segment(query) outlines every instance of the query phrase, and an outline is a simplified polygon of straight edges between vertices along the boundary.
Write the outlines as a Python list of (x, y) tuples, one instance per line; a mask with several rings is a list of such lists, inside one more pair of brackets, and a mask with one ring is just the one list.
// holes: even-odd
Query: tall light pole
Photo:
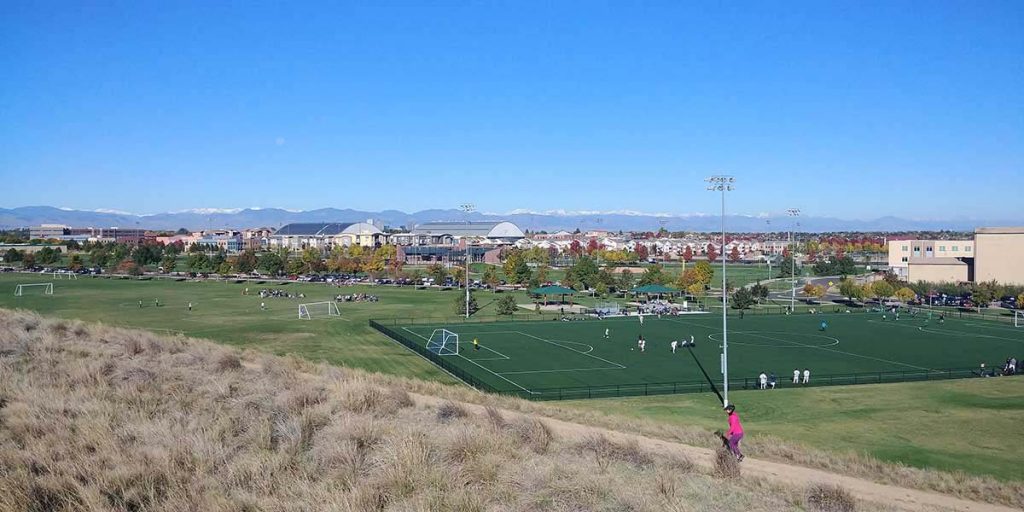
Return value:
[[(470, 262), (471, 258), (469, 248), (469, 238), (467, 235), (465, 242), (465, 251), (466, 265), (464, 278), (465, 292), (465, 316), (467, 320), (470, 315), (470, 289), (469, 284)], [(460, 209), (464, 212), (466, 217), (467, 227), (470, 222), (468, 218), (469, 214), (475, 210), (475, 206), (471, 203), (465, 203), (460, 205)]]
[[(723, 407), (728, 406), (728, 373), (727, 318), (727, 304), (728, 300), (726, 288), (726, 259), (723, 253), (722, 258), (722, 313), (723, 337), (721, 369), (723, 376)], [(735, 177), (726, 175), (716, 175), (705, 179), (709, 184), (707, 188), (710, 191), (716, 191), (721, 193), (722, 244), (722, 251), (724, 254), (726, 241), (725, 220), (725, 192), (734, 190)]]
[[(795, 295), (796, 285), (795, 262), (795, 247), (793, 243), (793, 226), (791, 222), (790, 229), (790, 246), (792, 267), (791, 272), (791, 313), (795, 313)], [(786, 209), (786, 213), (791, 217), (798, 217), (801, 213), (799, 209), (795, 208)]]

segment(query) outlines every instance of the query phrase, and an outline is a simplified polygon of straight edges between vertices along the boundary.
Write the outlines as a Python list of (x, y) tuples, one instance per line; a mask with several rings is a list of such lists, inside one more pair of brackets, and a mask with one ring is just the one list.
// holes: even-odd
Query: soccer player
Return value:
[(138, 307), (141, 308), (143, 307), (143, 302), (144, 301), (140, 300), (138, 302)]
[(944, 318), (945, 320), (944, 313), (940, 313), (939, 318), (939, 323), (942, 324), (944, 323)]
[(645, 339), (641, 338), (639, 344), (639, 348), (641, 352), (644, 352), (646, 343)]
[(479, 351), (480, 348), (478, 340), (475, 336), (472, 342), (474, 347), (474, 350)]
[(820, 324), (820, 331), (824, 332), (826, 331), (828, 326), (826, 321), (822, 320)]
[(731, 404), (724, 408), (728, 415), (729, 429), (727, 436), (728, 443), (730, 451), (736, 456), (738, 461), (742, 462), (744, 458), (739, 449), (739, 444), (744, 435), (744, 432), (739, 418), (735, 411), (735, 406)]
[(673, 340), (670, 344), (672, 352), (674, 355), (676, 353), (677, 347), (679, 342), (677, 340)]
[(768, 382), (771, 390), (776, 388), (777, 381), (777, 377), (776, 375), (773, 371), (769, 376), (769, 380)]
[(800, 378), (800, 373), (799, 369), (794, 369), (793, 374), (793, 378), (792, 383), (795, 384), (799, 384)]
[(610, 329), (608, 328), (605, 329), (604, 338), (606, 339), (610, 339)]
[(261, 302), (260, 307), (261, 311), (265, 311), (266, 309), (265, 302)]
[(810, 375), (810, 371), (807, 367), (803, 372), (803, 377), (802, 384), (809, 384)]
[(765, 372), (763, 371), (759, 374), (758, 378), (759, 384), (759, 390), (763, 390), (767, 389), (767, 382), (768, 378)]
[(157, 307), (161, 306), (160, 305), (159, 300), (157, 297), (155, 300), (154, 298), (154, 305)]
[(188, 311), (191, 312), (193, 308), (192, 304), (193, 303), (189, 302), (187, 308), (188, 306)]

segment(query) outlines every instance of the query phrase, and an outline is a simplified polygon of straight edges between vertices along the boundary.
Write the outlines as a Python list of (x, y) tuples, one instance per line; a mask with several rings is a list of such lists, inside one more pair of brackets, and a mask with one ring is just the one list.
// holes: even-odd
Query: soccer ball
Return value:
[(636, 349), (631, 347), (631, 351), (635, 350)]

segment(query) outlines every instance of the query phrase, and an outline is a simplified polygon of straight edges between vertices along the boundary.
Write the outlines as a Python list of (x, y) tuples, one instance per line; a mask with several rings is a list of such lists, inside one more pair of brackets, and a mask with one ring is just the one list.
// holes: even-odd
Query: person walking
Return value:
[(724, 408), (728, 416), (729, 430), (727, 436), (729, 449), (738, 461), (742, 462), (744, 457), (740, 451), (739, 444), (745, 434), (738, 415), (735, 411), (735, 406), (731, 404)]

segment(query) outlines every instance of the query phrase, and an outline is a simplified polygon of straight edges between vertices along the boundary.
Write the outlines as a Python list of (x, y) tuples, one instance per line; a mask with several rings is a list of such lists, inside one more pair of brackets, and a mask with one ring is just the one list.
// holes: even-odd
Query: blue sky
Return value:
[(718, 211), (717, 199), (700, 182), (708, 174), (729, 173), (739, 180), (729, 208), (741, 213), (777, 212), (794, 205), (809, 214), (863, 219), (887, 214), (918, 218), (1020, 216), (1024, 150), (1024, 2), (933, 2), (356, 2), (321, 5), (280, 2), (8, 2), (0, 3), (0, 167), (2, 207), (42, 204), (148, 213), (210, 207), (347, 208), (412, 210), (453, 207), (470, 200), (482, 211), (503, 212), (515, 209), (620, 210), (678, 213)]

